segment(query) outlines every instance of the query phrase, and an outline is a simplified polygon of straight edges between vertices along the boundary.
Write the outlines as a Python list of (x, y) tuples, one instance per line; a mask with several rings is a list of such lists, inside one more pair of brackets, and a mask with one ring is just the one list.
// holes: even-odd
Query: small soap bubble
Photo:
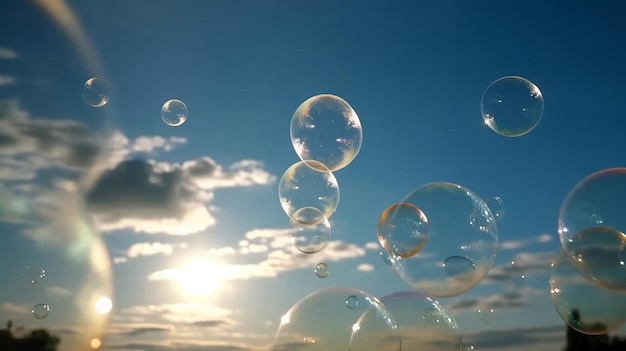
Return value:
[(94, 77), (87, 80), (83, 86), (82, 95), (83, 99), (85, 103), (92, 107), (102, 107), (108, 103), (109, 99), (109, 88), (105, 81), (99, 78)]
[(489, 199), (485, 202), (490, 210), (495, 218), (495, 219), (500, 220), (504, 217), (505, 211), (504, 206), (504, 202), (500, 196), (494, 196)]
[(38, 304), (33, 307), (33, 308), (31, 312), (33, 316), (37, 319), (44, 319), (49, 315), (50, 309), (49, 305), (45, 304)]
[(363, 133), (360, 120), (353, 108), (342, 98), (328, 94), (320, 94), (312, 97), (303, 102), (294, 113), (292, 117), (290, 129), (291, 142), (297, 154), (301, 160), (314, 160), (322, 163), (333, 172), (342, 169), (351, 163), (360, 151), (363, 137)]
[(42, 282), (46, 275), (46, 270), (41, 267), (37, 265), (27, 265), (24, 269), (22, 273), (23, 278), (29, 283), (32, 284), (38, 284)]
[(544, 101), (542, 93), (536, 85), (524, 78), (516, 76), (507, 76), (497, 80), (487, 87), (483, 95), (481, 105), (481, 110), (484, 122), (488, 126), (495, 132), (503, 136), (510, 137), (518, 137), (527, 134), (535, 128), (542, 118), (544, 107)]
[(167, 125), (172, 126), (179, 126), (183, 124), (187, 119), (188, 111), (186, 105), (182, 101), (175, 99), (171, 99), (164, 103), (162, 107), (161, 114), (162, 119)]
[(351, 295), (347, 297), (346, 302), (346, 306), (350, 309), (356, 309), (358, 306), (359, 302), (358, 298), (355, 295)]
[(329, 274), (329, 268), (327, 264), (325, 263), (318, 263), (316, 266), (315, 270), (315, 274), (320, 278), (326, 278)]
[(301, 252), (308, 254), (319, 252), (327, 246), (330, 240), (331, 234), (331, 228), (329, 222), (321, 211), (313, 207), (305, 207), (295, 212), (290, 221), (290, 239), (293, 246)]
[(428, 220), (425, 214), (417, 207), (409, 203), (398, 203), (390, 206), (385, 209), (380, 216), (377, 225), (377, 234), (379, 242), (383, 248), (392, 255), (404, 258), (412, 256), (419, 252), (424, 246), (428, 240), (429, 234), (429, 229)]
[(495, 317), (495, 313), (494, 309), (490, 308), (480, 308), (482, 309), (478, 309), (478, 312), (480, 320), (485, 323), (489, 323), (493, 321)]

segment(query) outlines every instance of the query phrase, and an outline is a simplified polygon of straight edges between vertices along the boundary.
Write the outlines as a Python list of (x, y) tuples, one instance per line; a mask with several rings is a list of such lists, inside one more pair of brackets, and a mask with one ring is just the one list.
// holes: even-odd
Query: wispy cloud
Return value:
[(12, 76), (0, 75), (0, 86), (12, 85), (16, 83), (17, 81), (17, 79), (16, 78)]
[(18, 58), (18, 55), (16, 51), (10, 48), (4, 47), (0, 47), (0, 59), (8, 59), (6, 60), (14, 59)]
[(565, 327), (561, 325), (555, 326), (540, 327), (525, 329), (503, 330), (486, 331), (474, 334), (463, 335), (463, 341), (464, 345), (472, 345), (477, 350), (489, 349), (513, 351), (532, 350), (556, 350), (561, 349), (566, 343)]
[(525, 279), (538, 274), (546, 274), (548, 271), (554, 257), (554, 252), (550, 251), (551, 252), (543, 252), (531, 253), (521, 252), (514, 256), (513, 260), (507, 264), (502, 266), (496, 266), (491, 269), (482, 282), (506, 282), (514, 279), (521, 278)]
[(130, 258), (135, 258), (139, 256), (147, 256), (159, 254), (170, 255), (173, 251), (173, 246), (169, 244), (165, 244), (157, 242), (150, 243), (139, 243), (133, 244), (128, 250), (126, 255)]
[(469, 310), (486, 309), (493, 309), (499, 311), (514, 309), (519, 309), (525, 307), (532, 299), (532, 297), (546, 295), (548, 291), (540, 290), (536, 290), (528, 287), (524, 287), (516, 290), (503, 293), (480, 297), (476, 297), (460, 299), (456, 301), (447, 308), (452, 312), (457, 312)]
[(527, 239), (515, 241), (502, 241), (500, 244), (500, 249), (505, 250), (516, 250), (524, 248), (529, 246), (533, 244), (541, 244), (550, 242), (554, 239), (554, 235), (548, 234), (543, 234), (538, 236)]
[(360, 264), (357, 268), (357, 271), (364, 272), (369, 272), (374, 271), (374, 266), (370, 264), (362, 263), (364, 264)]

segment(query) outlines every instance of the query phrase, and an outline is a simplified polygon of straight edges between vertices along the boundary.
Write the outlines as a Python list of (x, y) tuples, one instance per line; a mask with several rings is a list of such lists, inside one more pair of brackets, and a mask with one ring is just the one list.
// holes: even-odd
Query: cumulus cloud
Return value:
[(505, 250), (516, 250), (521, 249), (533, 244), (540, 244), (547, 243), (552, 241), (555, 235), (547, 234), (543, 234), (536, 237), (531, 238), (522, 240), (514, 241), (502, 241), (500, 244), (500, 249)]
[(0, 59), (4, 59), (9, 60), (18, 58), (18, 55), (16, 51), (10, 48), (4, 47), (0, 47)]
[(377, 250), (381, 248), (378, 242), (368, 242), (367, 244), (366, 242), (365, 248), (368, 250)]
[(134, 258), (140, 256), (146, 256), (160, 254), (168, 255), (172, 254), (173, 250), (173, 246), (169, 244), (164, 244), (157, 242), (153, 242), (151, 243), (139, 243), (133, 244), (128, 250), (126, 255), (130, 258)]
[(357, 268), (358, 271), (365, 272), (370, 272), (374, 270), (374, 266), (370, 264), (362, 263), (364, 264), (360, 264)]

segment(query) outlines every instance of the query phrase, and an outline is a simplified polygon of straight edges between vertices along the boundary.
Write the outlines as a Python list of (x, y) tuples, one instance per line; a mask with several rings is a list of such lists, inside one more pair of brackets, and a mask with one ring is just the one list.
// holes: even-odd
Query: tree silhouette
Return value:
[[(626, 338), (621, 338), (617, 336), (609, 337), (609, 334), (591, 335), (582, 333), (573, 328), (572, 326), (580, 328), (583, 326), (580, 313), (578, 309), (574, 309), (570, 312), (570, 316), (566, 334), (567, 344), (563, 351), (622, 351), (626, 350)], [(605, 326), (598, 322), (596, 322), (588, 327), (589, 330), (604, 330)]]
[(5, 351), (56, 351), (58, 346), (61, 342), (60, 338), (51, 334), (46, 329), (38, 329), (32, 330), (23, 336), (18, 337), (13, 334), (13, 325), (11, 321), (7, 321), (7, 329), (0, 329), (0, 350)]

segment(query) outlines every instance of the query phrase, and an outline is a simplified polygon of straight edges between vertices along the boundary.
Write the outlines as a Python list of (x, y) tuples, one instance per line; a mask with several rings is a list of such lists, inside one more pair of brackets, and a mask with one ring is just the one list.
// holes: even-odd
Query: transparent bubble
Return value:
[[(421, 210), (428, 219), (430, 229), (428, 242), (420, 252), (408, 258), (394, 257), (392, 263), (397, 273), (418, 292), (433, 297), (449, 297), (458, 295), (469, 290), (481, 281), (493, 264), (498, 244), (498, 238), (495, 220), (486, 204), (475, 194), (459, 185), (444, 182), (427, 184), (414, 190), (405, 197), (402, 202), (412, 204)], [(472, 225), (470, 219), (473, 215), (479, 226)]]
[(304, 253), (310, 254), (318, 252), (325, 248), (329, 243), (331, 235), (331, 229), (329, 221), (325, 217), (323, 213), (316, 208), (310, 207), (304, 207), (294, 213), (290, 221), (290, 233), (292, 245), (300, 251)]
[(359, 302), (358, 297), (354, 296), (355, 295), (351, 295), (346, 298), (346, 306), (350, 309), (354, 309), (358, 307)]
[(46, 276), (46, 271), (38, 265), (26, 265), (22, 273), (22, 276), (24, 280), (30, 284), (37, 284), (41, 283)]
[(495, 313), (494, 309), (490, 308), (486, 307), (488, 308), (484, 308), (478, 309), (478, 312), (480, 320), (485, 323), (491, 323), (495, 318)]
[(626, 168), (612, 168), (597, 172), (587, 177), (577, 184), (569, 193), (561, 205), (558, 224), (560, 240), (563, 248), (577, 268), (588, 278), (592, 279), (594, 283), (601, 284), (606, 288), (626, 291), (626, 275), (620, 274), (619, 253), (624, 245), (626, 228)]
[(626, 322), (626, 295), (616, 291), (606, 289), (593, 284), (583, 277), (568, 257), (561, 250), (555, 257), (551, 265), (550, 278), (550, 292), (555, 307), (560, 317), (572, 328), (584, 334), (597, 335), (609, 333), (617, 329)]
[[(97, 106), (102, 104), (102, 99), (83, 101), (83, 83), (93, 76), (102, 79), (111, 90), (116, 84), (108, 75), (81, 23), (92, 23), (93, 18), (81, 18), (68, 1), (37, 1), (32, 2), (14, 2), (10, 11), (0, 10), (0, 22), (5, 30), (10, 23), (37, 23), (37, 30), (29, 31), (26, 46), (22, 35), (3, 36), (0, 64), (3, 76), (17, 77), (15, 84), (3, 84), (0, 90), (0, 197), (0, 276), (2, 280), (0, 291), (0, 306), (13, 306), (0, 311), (2, 323), (12, 321), (14, 329), (25, 333), (42, 328), (61, 340), (57, 351), (85, 350), (93, 338), (101, 338), (108, 325), (109, 315), (99, 315), (93, 307), (98, 296), (112, 296), (112, 287), (110, 257), (84, 200), (104, 171), (114, 166), (110, 153), (128, 151), (131, 145), (121, 143), (126, 134), (114, 128), (118, 100), (110, 98), (104, 108), (93, 108), (87, 103)], [(53, 312), (43, 322), (33, 315), (34, 306), (41, 303), (49, 305)], [(35, 269), (26, 277), (21, 274), (27, 266), (37, 265), (46, 272), (41, 280), (41, 270)]]
[(172, 99), (167, 101), (166, 101), (162, 107), (161, 114), (162, 119), (167, 125), (172, 126), (180, 126), (186, 121), (188, 114), (187, 106), (181, 101), (176, 99)]
[(392, 255), (405, 258), (412, 256), (420, 251), (427, 242), (429, 234), (429, 228), (427, 216), (420, 209), (409, 203), (397, 203), (386, 208), (380, 216), (377, 225), (377, 234), (379, 242), (383, 248)]
[[(395, 322), (383, 305), (378, 299), (371, 295), (358, 289), (334, 287), (317, 291), (305, 297), (290, 308), (288, 312), (283, 316), (274, 341), (274, 351), (285, 351), (292, 350), (296, 347), (305, 347), (309, 351), (348, 350), (353, 351), (367, 351), (377, 349), (382, 345), (386, 345), (388, 351), (400, 351), (398, 339), (395, 343), (388, 340), (380, 340), (377, 335), (392, 335), (395, 328)], [(345, 306), (347, 296), (353, 296), (360, 302), (356, 308), (350, 309)], [(370, 338), (363, 338), (364, 334)]]
[(488, 126), (495, 132), (503, 136), (510, 137), (518, 137), (526, 134), (533, 130), (541, 120), (544, 109), (544, 101), (542, 93), (536, 85), (524, 78), (516, 76), (506, 76), (495, 81), (489, 85), (483, 94), (481, 104), (481, 110), (484, 122)]
[(493, 196), (486, 201), (486, 203), (492, 213), (493, 216), (498, 220), (502, 219), (504, 217), (505, 211), (504, 206), (504, 202), (500, 196)]
[(315, 274), (320, 278), (326, 278), (329, 274), (329, 268), (327, 264), (323, 263), (318, 263), (315, 268)]
[(391, 336), (399, 335), (403, 350), (429, 350), (436, 351), (461, 350), (462, 340), (458, 326), (452, 315), (442, 306), (436, 300), (413, 291), (395, 293), (382, 297), (381, 301), (395, 321), (397, 328)]
[(44, 319), (49, 315), (50, 309), (49, 305), (45, 304), (36, 304), (31, 311), (31, 314), (37, 319)]
[(298, 161), (287, 169), (282, 176), (279, 182), (278, 189), (279, 198), (282, 208), (289, 217), (293, 217), (295, 212), (305, 207), (312, 207), (316, 208), (322, 212), (326, 218), (330, 218), (335, 211), (339, 202), (340, 194), (338, 182), (333, 173), (322, 164), (316, 161)]
[(321, 162), (329, 169), (334, 172), (343, 168), (350, 164), (360, 151), (363, 135), (361, 124), (358, 116), (351, 106), (343, 99), (333, 95), (324, 94), (310, 97), (298, 107), (292, 118), (290, 132), (292, 144), (297, 154), (301, 160), (313, 160)]
[(94, 77), (87, 80), (84, 84), (83, 88), (82, 95), (84, 102), (93, 107), (102, 107), (108, 103), (110, 96), (110, 90), (108, 86), (104, 80), (99, 78)]
[(452, 256), (445, 259), (443, 266), (448, 275), (452, 278), (464, 282), (471, 282), (476, 271), (476, 267), (474, 263), (470, 260), (464, 257), (460, 256)]

